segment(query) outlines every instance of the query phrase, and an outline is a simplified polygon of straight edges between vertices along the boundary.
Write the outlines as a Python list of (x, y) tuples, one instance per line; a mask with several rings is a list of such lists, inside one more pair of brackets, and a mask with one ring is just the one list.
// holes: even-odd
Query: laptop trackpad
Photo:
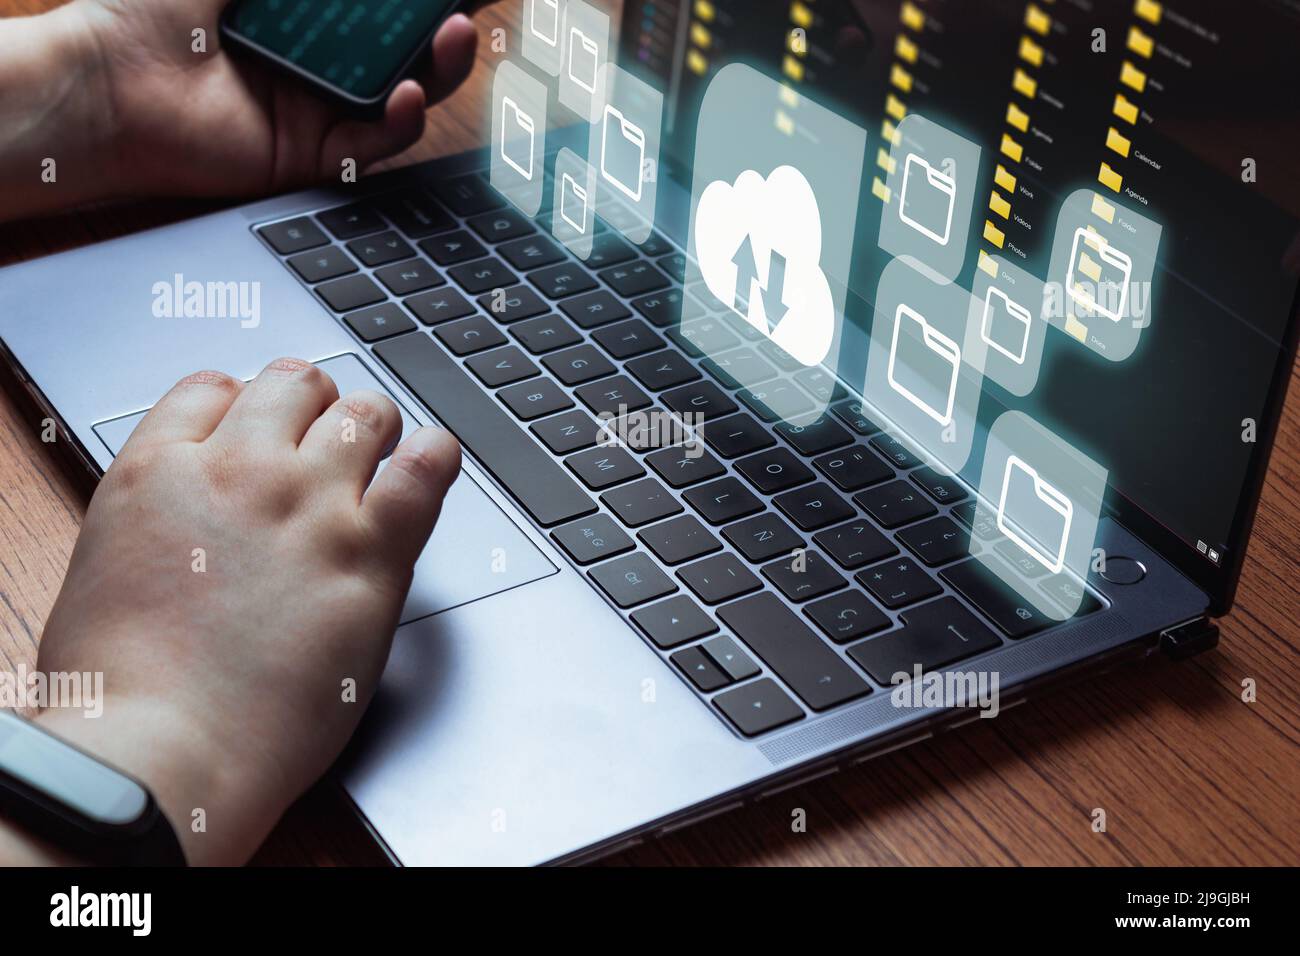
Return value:
[[(557, 572), (557, 568), (540, 552), (509, 517), (481, 489), (469, 474), (462, 473), (447, 495), (437, 527), (415, 566), (412, 584), (401, 617), (402, 624), (524, 584)], [(403, 417), (403, 438), (419, 426), (399, 400), (352, 354), (344, 354), (315, 363), (333, 378), (341, 395), (361, 389), (372, 389), (393, 398)], [(146, 412), (140, 412), (95, 425), (95, 431), (114, 456)]]

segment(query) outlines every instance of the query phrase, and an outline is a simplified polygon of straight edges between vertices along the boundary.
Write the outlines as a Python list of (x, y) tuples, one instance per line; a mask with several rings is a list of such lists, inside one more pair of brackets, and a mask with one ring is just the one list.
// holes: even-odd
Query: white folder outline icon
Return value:
[[(998, 529), (1028, 554), (1054, 573), (1060, 573), (1064, 567), (1065, 555), (1073, 514), (1073, 503), (1056, 488), (1040, 477), (1036, 469), (1012, 453), (1007, 460), (997, 511), (996, 520)], [(1041, 545), (1019, 529), (1006, 515), (1012, 475), (1019, 471), (1032, 480), (1036, 499), (1061, 517), (1061, 530), (1060, 539), (1054, 553), (1046, 552)]]
[[(594, 95), (599, 65), (599, 47), (597, 43), (586, 35), (579, 27), (575, 26), (570, 30), (569, 45), (569, 76), (573, 82), (588, 93)], [(575, 57), (575, 47), (581, 47), (582, 51), (590, 55), (590, 82), (578, 75), (575, 71), (576, 62)]]
[[(887, 371), (888, 381), (892, 388), (940, 425), (945, 427), (952, 423), (961, 352), (955, 342), (931, 326), (925, 318), (905, 304), (900, 304), (896, 312)], [(901, 376), (896, 375), (896, 362), (900, 337), (900, 330), (905, 318), (920, 325), (922, 341), (928, 350), (946, 361), (951, 367), (945, 407), (942, 411), (932, 406), (906, 385)]]
[[(1133, 266), (1130, 256), (1112, 246), (1102, 235), (1081, 227), (1075, 230), (1067, 276), (1066, 287), (1069, 296), (1086, 308), (1115, 322), (1119, 322), (1124, 316)], [(1075, 276), (1076, 264), (1080, 259), (1080, 245), (1082, 241), (1097, 252), (1103, 263), (1118, 269), (1123, 277), (1118, 304), (1114, 310), (1107, 308), (1096, 296), (1088, 294), (1088, 287), (1079, 285)]]
[[(986, 294), (980, 332), (982, 341), (1017, 364), (1023, 364), (1026, 358), (1031, 322), (1031, 316), (1028, 309), (1011, 299), (1006, 293), (994, 286), (990, 285)], [(995, 297), (1001, 300), (1006, 312), (1014, 319), (1023, 325), (1024, 329), (1018, 352), (1013, 352), (992, 336), (992, 321), (996, 307), (993, 301)]]
[[(585, 235), (587, 228), (588, 198), (587, 190), (578, 184), (571, 174), (565, 172), (562, 177), (560, 213), (563, 220), (580, 235)], [(581, 212), (580, 221), (575, 222), (567, 210), (567, 200), (571, 193), (581, 205)]]
[[(899, 216), (902, 221), (940, 245), (945, 245), (949, 242), (956, 195), (956, 184), (952, 177), (935, 168), (923, 158), (913, 153), (909, 153), (906, 159), (902, 189), (900, 193)], [(913, 183), (912, 176), (914, 168), (918, 168), (924, 172), (926, 186), (932, 187), (945, 194), (947, 201), (947, 210), (945, 222), (941, 233), (935, 231), (928, 226), (909, 216), (906, 211), (906, 199), (909, 188)]]
[[(501, 135), (500, 152), (502, 160), (522, 176), (526, 180), (531, 181), (533, 174), (533, 160), (535, 141), (535, 127), (532, 117), (521, 109), (512, 97), (504, 96), (502, 106)], [(507, 127), (512, 117), (515, 124), (527, 134), (527, 159), (526, 166), (511, 156), (507, 150), (507, 145), (511, 138), (507, 136)]]
[[(557, 46), (560, 16), (559, 9), (559, 0), (530, 0), (530, 29), (533, 35), (546, 44), (553, 47)], [(538, 9), (539, 5), (547, 8), (550, 12), (550, 18), (549, 31), (539, 29), (538, 18)], [(546, 27), (545, 22), (541, 26)]]
[[(630, 122), (619, 109), (610, 104), (606, 104), (602, 124), (601, 161), (601, 176), (626, 195), (634, 202), (640, 202), (643, 186), (642, 174), (645, 152), (645, 135), (642, 128)], [(639, 156), (636, 166), (636, 181), (634, 189), (608, 170), (606, 161), (609, 151), (609, 141), (612, 117), (619, 125), (619, 135), (637, 148)]]

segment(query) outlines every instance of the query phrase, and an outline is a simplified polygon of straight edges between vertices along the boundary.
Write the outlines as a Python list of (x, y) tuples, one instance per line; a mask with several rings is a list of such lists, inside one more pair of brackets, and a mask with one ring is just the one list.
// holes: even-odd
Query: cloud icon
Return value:
[(765, 179), (754, 170), (746, 170), (732, 183), (721, 181), (710, 182), (701, 195), (695, 217), (695, 243), (701, 274), (710, 292), (805, 366), (818, 365), (826, 359), (836, 336), (836, 315), (829, 283), (821, 268), (821, 218), (815, 195), (806, 178), (796, 168), (786, 165), (778, 167)]

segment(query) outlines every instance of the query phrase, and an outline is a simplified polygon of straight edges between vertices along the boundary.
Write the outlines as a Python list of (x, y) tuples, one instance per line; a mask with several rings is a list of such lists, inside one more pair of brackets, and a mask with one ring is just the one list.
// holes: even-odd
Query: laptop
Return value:
[[(663, 97), (653, 228), (632, 242), (619, 215), (596, 208), (588, 258), (555, 238), (551, 203), (528, 215), (491, 186), (490, 148), (332, 187), (298, 192), (10, 267), (0, 273), (0, 334), (7, 371), (88, 474), (102, 475), (144, 412), (182, 375), (207, 367), (247, 378), (282, 354), (318, 361), (344, 391), (377, 387), (398, 403), (407, 430), (433, 422), (454, 431), (466, 450), (465, 466), (417, 569), (380, 691), (336, 775), (385, 852), (401, 864), (537, 864), (589, 860), (942, 732), (977, 715), (969, 700), (911, 701), (894, 677), (995, 675), (1001, 711), (1083, 671), (1162, 651), (1179, 658), (1215, 645), (1214, 617), (1229, 611), (1296, 349), (1297, 113), (1288, 67), (1300, 37), (1295, 11), (1265, 0), (1231, 4), (1096, 3), (1096, 10), (1015, 2), (628, 2), (614, 60)], [(1037, 385), (1026, 395), (986, 380), (967, 463), (955, 466), (864, 395), (873, 335), (891, 257), (880, 245), (882, 221), (899, 210), (898, 176), (949, 190), (942, 157), (895, 163), (899, 124), (916, 115), (979, 149), (967, 215), (930, 220), (934, 235), (966, 244), (952, 287), (972, 293), (984, 254), (1047, 280), (1057, 211), (1082, 187), (1161, 227), (1148, 323), (1130, 357), (1113, 362), (1064, 329), (1044, 328)], [(816, 367), (803, 364), (690, 278), (693, 153), (708, 85), (735, 62), (782, 89), (771, 128), (800, 136), (798, 103), (814, 103), (864, 132), (862, 155), (842, 156), (858, 201), (838, 351)], [(1000, 505), (979, 480), (992, 422), (1019, 411), (1107, 468), (1091, 563), (1067, 618), (1044, 614), (986, 571), (984, 555), (1043, 542), (981, 511)], [(623, 433), (607, 441), (609, 414), (633, 410), (690, 420), (688, 439), (656, 447)], [(585, 157), (596, 128), (584, 122), (545, 132), (546, 192), (561, 147)], [(766, 369), (785, 395), (826, 410), (798, 425), (780, 417), (752, 369)], [(186, 315), (192, 282), (244, 307)], [(1048, 519), (1065, 511), (1023, 460), (1016, 480), (1040, 490)], [(572, 176), (559, 195), (584, 199), (588, 186)], [(1039, 317), (1006, 309), (1010, 329)], [(1104, 29), (1110, 52), (1093, 52), (1094, 29)], [(566, 115), (550, 89), (551, 126)]]

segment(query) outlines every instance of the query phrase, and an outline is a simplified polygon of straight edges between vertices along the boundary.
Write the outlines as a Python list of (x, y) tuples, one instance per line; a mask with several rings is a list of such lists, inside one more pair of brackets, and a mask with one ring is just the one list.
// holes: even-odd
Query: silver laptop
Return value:
[[(578, 259), (553, 237), (550, 206), (528, 217), (490, 186), (488, 151), (441, 160), (340, 187), (293, 193), (0, 271), (0, 337), (9, 373), (85, 471), (102, 476), (145, 410), (183, 374), (209, 367), (247, 378), (283, 354), (318, 361), (344, 391), (371, 386), (393, 397), (408, 428), (441, 423), (463, 442), (467, 463), (417, 569), (379, 695), (336, 774), (359, 813), (393, 859), (404, 864), (537, 864), (590, 859), (933, 735), (977, 715), (974, 698), (917, 701), (897, 692), (896, 674), (996, 678), (1000, 710), (1072, 673), (1159, 650), (1182, 657), (1215, 644), (1213, 617), (1229, 610), (1296, 347), (1296, 274), (1283, 265), (1297, 234), (1295, 184), (1268, 164), (1298, 120), (1285, 63), (1245, 53), (1300, 32), (1276, 5), (1256, 0), (1196, 14), (1220, 41), (1209, 45), (1184, 18), (1135, 19), (1132, 3), (1101, 4), (1094, 17), (1057, 4), (1047, 35), (980, 2), (931, 4), (819, 3), (793, 35), (788, 2), (625, 3), (618, 61), (665, 95), (655, 226), (643, 243), (623, 238), (616, 216), (597, 224), (590, 258)], [(1003, 410), (1025, 409), (1108, 462), (1108, 486), (1094, 544), (1105, 557), (1077, 584), (1074, 614), (1058, 622), (990, 573), (980, 556), (1007, 547), (1007, 530), (981, 509), (978, 436), (968, 466), (947, 471), (909, 429), (862, 397), (875, 284), (889, 259), (876, 242), (887, 199), (897, 102), (983, 147), (961, 283), (970, 284), (992, 236), (1002, 259), (1046, 277), (1052, 216), (1070, 192), (1098, 185), (1098, 163), (1124, 180), (1109, 199), (1163, 223), (1151, 322), (1130, 359), (1110, 363), (1058, 328), (1046, 329), (1038, 386), (1024, 399), (991, 383), (980, 397), (981, 436)], [(867, 130), (858, 217), (837, 373), (805, 367), (690, 281), (691, 161), (700, 101), (719, 66), (740, 60)], [(628, 410), (692, 416), (688, 441), (653, 447), (601, 424)], [(1120, 49), (1130, 24), (1194, 61), (1133, 51), (1090, 56), (1080, 40), (1100, 16)], [(1208, 94), (1246, 63), (1253, 72), (1254, 139), (1243, 143), (1232, 99)], [(758, 368), (789, 397), (828, 409), (794, 426), (776, 412)], [(586, 124), (547, 134), (547, 170), (561, 145), (587, 155)], [(1012, 175), (1010, 217), (984, 209)], [(1227, 166), (1210, 147), (1228, 128), (1237, 139)], [(1238, 152), (1258, 161), (1258, 181), (1243, 182)], [(1118, 120), (1116, 93), (1141, 113)], [(1125, 156), (1107, 144), (1109, 127), (1122, 132)], [(1144, 95), (1130, 69), (1151, 75)]]

